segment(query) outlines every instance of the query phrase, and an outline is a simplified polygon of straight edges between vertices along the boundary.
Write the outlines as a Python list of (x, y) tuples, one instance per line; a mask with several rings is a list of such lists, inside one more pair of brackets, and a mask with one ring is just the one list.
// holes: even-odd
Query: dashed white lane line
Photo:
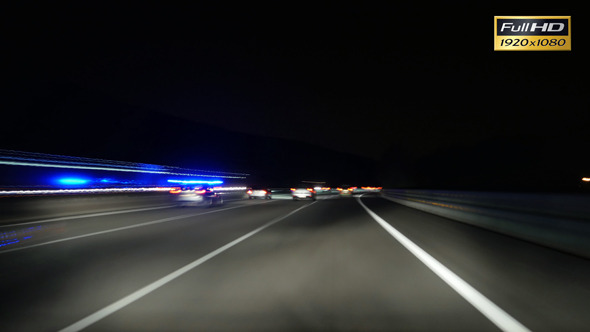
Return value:
[(460, 295), (472, 305), (500, 329), (504, 331), (531, 331), (519, 322), (450, 270), (392, 226), (367, 207), (361, 200), (360, 197), (356, 197), (358, 202), (374, 220), (407, 249)]
[[(80, 215), (67, 216), (26, 222), (12, 224), (8, 224), (0, 225), (0, 228), (14, 227), (23, 226), (34, 224), (39, 224), (60, 221), (96, 217), (112, 215), (154, 210), (171, 208), (178, 206), (174, 204), (166, 204), (168, 205), (154, 206), (150, 207), (133, 209), (102, 212), (93, 213)], [(224, 202), (236, 201), (236, 199), (228, 199)]]
[(173, 207), (176, 205), (165, 205), (163, 206), (143, 208), (124, 210), (113, 211), (96, 213), (89, 214), (60, 217), (53, 218), (34, 221), (12, 224), (0, 225), (0, 228), (9, 227), (25, 226), (25, 225), (45, 223), (57, 221), (69, 220), (103, 216), (128, 213), (147, 211), (159, 209), (164, 209)]
[[(78, 239), (110, 233), (120, 231), (141, 227), (157, 224), (168, 222), (181, 219), (204, 215), (239, 208), (254, 205), (240, 205), (237, 206), (213, 210), (211, 211), (181, 215), (137, 224), (99, 231), (61, 239), (14, 248), (0, 251), (0, 254), (3, 254), (17, 251), (59, 243)], [(271, 201), (267, 201), (257, 204), (263, 204), (273, 202)]]
[(80, 320), (77, 322), (59, 331), (62, 332), (77, 332), (91, 325), (108, 316), (145, 296), (170, 282), (188, 272), (232, 247), (280, 221), (281, 221), (316, 202), (305, 205), (283, 216), (274, 219), (260, 227), (215, 250), (204, 256), (188, 264), (152, 283), (117, 301)]

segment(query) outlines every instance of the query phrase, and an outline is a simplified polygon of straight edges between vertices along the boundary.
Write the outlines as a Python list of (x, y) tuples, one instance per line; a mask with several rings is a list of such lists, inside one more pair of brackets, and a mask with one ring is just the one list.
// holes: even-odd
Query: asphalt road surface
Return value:
[(590, 329), (590, 261), (399, 205), (374, 195), (359, 197), (323, 196), (317, 201), (265, 200), (242, 200), (211, 208), (160, 207), (156, 209), (140, 209), (132, 212), (73, 217), (0, 227), (0, 234), (5, 239), (16, 233), (27, 235), (18, 243), (5, 243), (0, 249), (0, 331), (294, 331), (527, 331), (580, 331)]

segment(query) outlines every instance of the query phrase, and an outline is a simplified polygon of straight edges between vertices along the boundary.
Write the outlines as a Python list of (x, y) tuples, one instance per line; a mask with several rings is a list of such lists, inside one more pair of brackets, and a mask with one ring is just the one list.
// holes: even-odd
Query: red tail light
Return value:
[(293, 188), (290, 188), (291, 191), (295, 191), (297, 189)]
[(247, 193), (248, 194), (252, 194), (252, 190), (248, 190)]
[(206, 193), (206, 190), (204, 189), (202, 190), (195, 190), (195, 193), (198, 194), (202, 194)]
[(179, 188), (174, 188), (170, 190), (170, 193), (173, 194), (179, 194), (182, 190)]
[(308, 188), (306, 189), (312, 193), (315, 193), (315, 190), (312, 188)]

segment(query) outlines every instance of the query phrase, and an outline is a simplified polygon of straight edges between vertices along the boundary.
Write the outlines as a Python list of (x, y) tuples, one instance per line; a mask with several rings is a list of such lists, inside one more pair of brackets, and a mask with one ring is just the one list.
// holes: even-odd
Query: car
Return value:
[(352, 187), (347, 185), (343, 185), (343, 186), (337, 188), (341, 196), (348, 196), (352, 195), (353, 191), (356, 187)]
[(175, 188), (170, 191), (174, 196), (177, 204), (182, 207), (189, 206), (205, 206), (210, 207), (223, 204), (223, 197), (217, 192), (211, 188), (199, 186), (193, 187), (183, 187)]
[(253, 187), (248, 190), (247, 193), (249, 199), (255, 199), (259, 198), (264, 199), (272, 199), (272, 194), (271, 190), (267, 188), (257, 187)]
[(316, 200), (316, 192), (313, 188), (305, 186), (297, 186), (299, 187), (291, 188), (292, 196), (293, 200), (306, 199), (310, 199), (314, 201)]

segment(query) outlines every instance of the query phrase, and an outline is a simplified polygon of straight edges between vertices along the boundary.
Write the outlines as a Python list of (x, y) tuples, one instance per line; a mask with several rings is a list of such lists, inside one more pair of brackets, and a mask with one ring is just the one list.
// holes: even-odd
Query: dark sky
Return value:
[[(33, 4), (29, 3), (5, 12), (3, 35), (5, 83), (34, 94), (48, 86), (64, 82), (136, 106), (236, 131), (298, 140), (379, 160), (392, 151), (402, 150), (418, 158), (454, 149), (472, 149), (495, 140), (537, 142), (541, 150), (554, 139), (560, 145), (552, 149), (583, 149), (587, 142), (590, 56), (587, 51), (587, 11), (562, 4), (547, 6), (502, 5), (489, 6), (413, 5), (330, 2), (251, 2), (239, 5), (228, 3), (182, 5), (177, 2), (140, 2)], [(572, 15), (572, 52), (493, 52), (493, 15)], [(85, 114), (94, 118), (100, 114)]]

